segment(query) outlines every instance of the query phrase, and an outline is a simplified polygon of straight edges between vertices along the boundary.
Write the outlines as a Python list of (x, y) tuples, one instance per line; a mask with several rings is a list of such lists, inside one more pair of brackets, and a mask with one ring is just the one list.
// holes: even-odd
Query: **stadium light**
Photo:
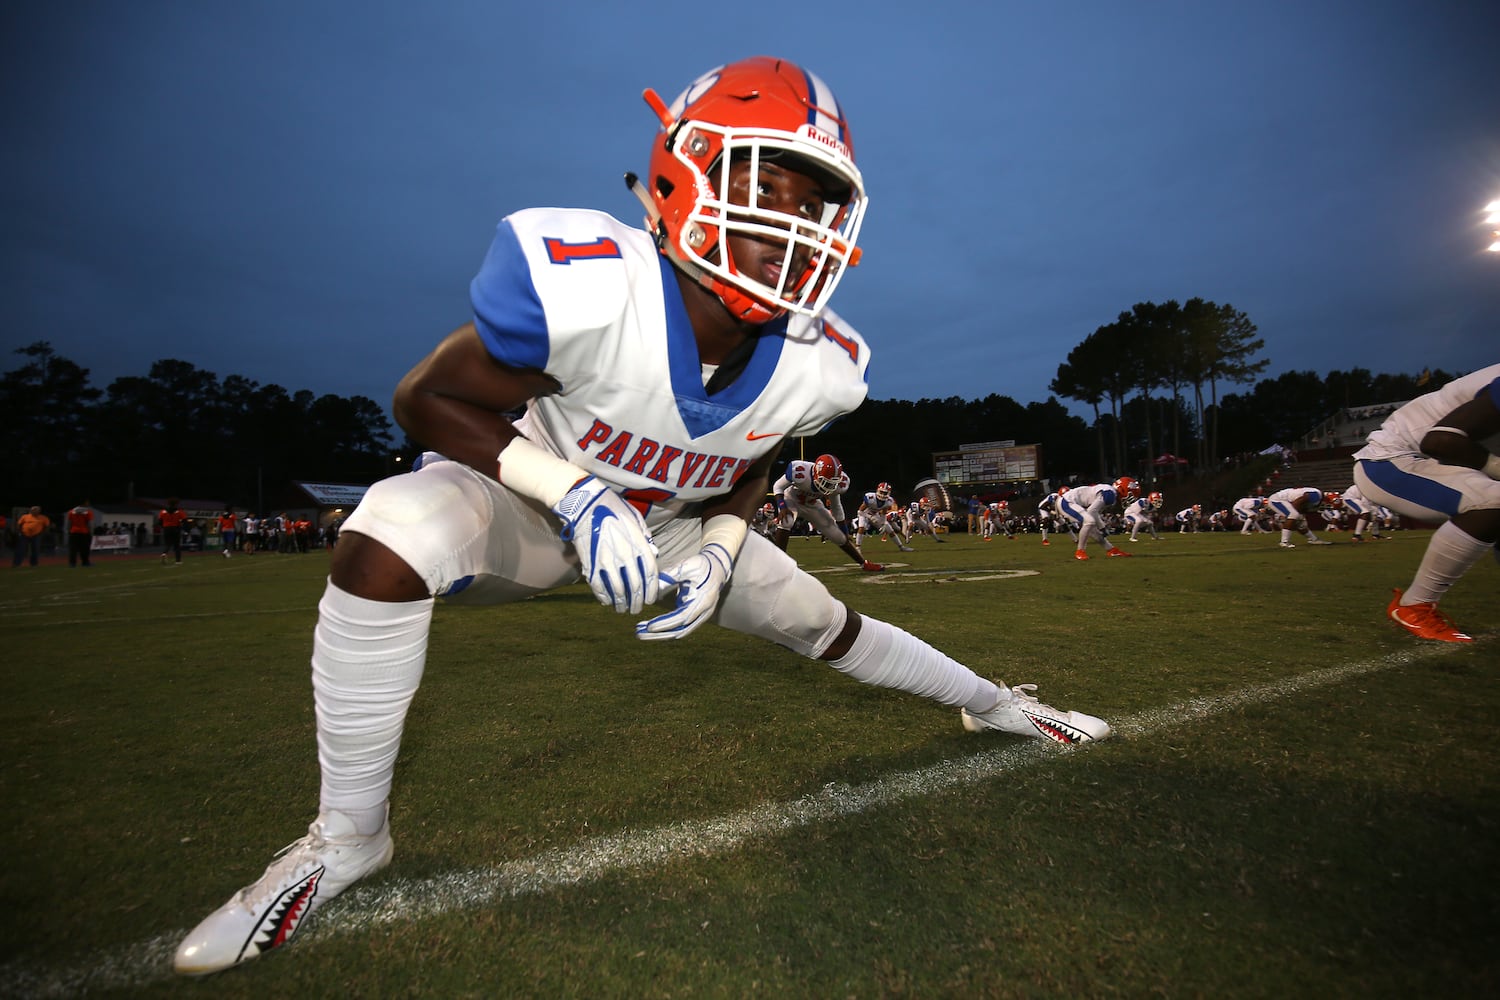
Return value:
[(1485, 224), (1491, 227), (1491, 235), (1495, 240), (1486, 248), (1490, 252), (1500, 253), (1500, 229), (1492, 228), (1500, 225), (1500, 198), (1490, 202), (1485, 208), (1486, 215)]

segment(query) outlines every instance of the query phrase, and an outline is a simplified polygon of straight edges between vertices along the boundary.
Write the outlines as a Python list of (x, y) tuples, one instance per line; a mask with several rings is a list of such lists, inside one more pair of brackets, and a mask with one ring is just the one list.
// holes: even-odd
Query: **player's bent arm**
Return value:
[(487, 351), (471, 322), (451, 333), (400, 381), (393, 397), (393, 415), (412, 440), (491, 477), (497, 477), (496, 456), (519, 435), (506, 415), (520, 408), (531, 398), (551, 394), (560, 388), (554, 379), (542, 372), (510, 368), (495, 360)]
[(1476, 442), (1500, 432), (1500, 408), (1489, 393), (1484, 393), (1451, 411), (1437, 422), (1424, 436), (1420, 444), (1423, 453), (1446, 464), (1483, 470), (1493, 478), (1500, 478), (1500, 457), (1491, 454)]
[(561, 538), (572, 543), (579, 559), (581, 573), (599, 602), (621, 613), (635, 614), (658, 599), (659, 585), (655, 548), (640, 512), (600, 480), (520, 436), (507, 415), (533, 398), (558, 391), (558, 383), (542, 371), (515, 369), (497, 362), (483, 345), (472, 323), (452, 332), (397, 385), (393, 408), (399, 422), (413, 440), (498, 480), (516, 492), (545, 503), (562, 521)]

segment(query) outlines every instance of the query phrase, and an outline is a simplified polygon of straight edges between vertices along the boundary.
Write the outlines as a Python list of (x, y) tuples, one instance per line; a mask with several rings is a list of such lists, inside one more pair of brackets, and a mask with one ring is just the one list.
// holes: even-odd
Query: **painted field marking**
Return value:
[[(596, 837), (525, 859), (423, 879), (388, 879), (375, 885), (355, 886), (319, 912), (300, 933), (294, 948), (301, 952), (312, 942), (347, 935), (384, 924), (482, 908), (510, 899), (584, 884), (627, 872), (727, 853), (753, 841), (783, 835), (796, 828), (839, 819), (989, 779), (1090, 749), (1027, 740), (852, 786), (832, 782), (818, 791), (788, 801), (768, 803), (718, 817)], [(162, 933), (132, 945), (93, 952), (68, 967), (45, 967), (21, 959), (0, 966), (0, 996), (69, 997), (85, 992), (136, 988), (173, 979), (170, 960), (186, 928)], [(1136, 739), (1193, 719), (1209, 718), (1240, 707), (1275, 701), (1312, 689), (1442, 656), (1455, 650), (1451, 644), (1428, 643), (1372, 660), (1328, 668), (1211, 697), (1197, 698), (1120, 719), (1111, 724), (1119, 735)]]

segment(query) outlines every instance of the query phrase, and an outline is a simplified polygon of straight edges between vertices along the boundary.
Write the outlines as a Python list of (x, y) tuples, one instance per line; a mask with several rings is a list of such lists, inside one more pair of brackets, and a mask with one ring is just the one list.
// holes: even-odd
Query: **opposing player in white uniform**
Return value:
[(1153, 540), (1160, 540), (1155, 524), (1155, 512), (1160, 510), (1164, 502), (1163, 493), (1154, 491), (1145, 496), (1136, 498), (1126, 506), (1123, 516), (1124, 525), (1130, 529), (1129, 541), (1137, 541), (1139, 532), (1143, 526), (1149, 531)]
[[(453, 332), (407, 374), (395, 392), (394, 413), (408, 435), (432, 448), (415, 471), (376, 482), (351, 515), (333, 555), (311, 653), (322, 808), (304, 837), (182, 940), (173, 962), (180, 973), (204, 974), (242, 963), (291, 938), (307, 914), (392, 858), (387, 806), (406, 714), (423, 672), (435, 597), (478, 604), (509, 602), (584, 580), (601, 604), (634, 618), (640, 640), (681, 640), (708, 620), (825, 662), (859, 682), (900, 689), (958, 709), (964, 725), (1079, 743), (1109, 735), (1102, 719), (1045, 707), (1021, 687), (993, 684), (909, 633), (850, 610), (767, 539), (746, 531), (783, 441), (815, 433), (863, 401), (869, 350), (858, 334), (824, 306), (844, 268), (856, 261), (855, 243), (866, 201), (838, 102), (820, 79), (785, 61), (755, 58), (712, 70), (669, 106), (650, 90), (646, 100), (659, 118), (647, 179), (634, 185), (648, 213), (649, 233), (594, 211), (541, 208), (504, 218), (471, 290), (475, 320)], [(644, 610), (665, 596), (666, 610)]]
[(1256, 533), (1262, 533), (1267, 530), (1260, 524), (1260, 519), (1265, 506), (1265, 498), (1257, 497), (1244, 497), (1235, 502), (1232, 507), (1232, 513), (1241, 521), (1240, 534), (1245, 535)]
[(1473, 638), (1457, 629), (1437, 605), (1448, 591), (1487, 552), (1500, 559), (1500, 393), (1500, 365), (1492, 365), (1455, 380), (1398, 408), (1369, 438), (1365, 447), (1355, 454), (1354, 481), (1363, 496), (1406, 517), (1442, 524), (1433, 534), (1414, 577), (1406, 591), (1396, 588), (1386, 614), (1417, 637), (1465, 643)]
[(1296, 547), (1291, 538), (1293, 530), (1301, 531), (1309, 545), (1329, 545), (1333, 543), (1317, 538), (1307, 518), (1324, 503), (1324, 492), (1314, 487), (1292, 487), (1275, 492), (1266, 498), (1266, 505), (1278, 522), (1281, 532), (1279, 547), (1287, 549)]
[(884, 536), (892, 540), (901, 551), (907, 552), (914, 551), (904, 540), (904, 532), (898, 530), (893, 520), (900, 511), (892, 495), (892, 487), (888, 482), (878, 483), (876, 490), (865, 493), (856, 515), (857, 544), (862, 544), (864, 536), (872, 533)]
[(784, 551), (798, 517), (805, 520), (824, 538), (837, 545), (867, 572), (881, 572), (884, 567), (880, 564), (866, 560), (855, 543), (838, 525), (846, 518), (841, 499), (850, 486), (849, 476), (835, 456), (825, 453), (812, 461), (796, 460), (789, 462), (785, 472), (772, 487), (780, 502), (777, 522), (771, 538)]
[(1096, 534), (1108, 557), (1129, 557), (1129, 553), (1108, 542), (1103, 525), (1103, 516), (1106, 509), (1123, 501), (1127, 503), (1137, 495), (1138, 485), (1132, 477), (1122, 476), (1110, 483), (1074, 487), (1059, 496), (1056, 506), (1060, 515), (1077, 527), (1075, 560), (1089, 560), (1086, 547), (1091, 536)]

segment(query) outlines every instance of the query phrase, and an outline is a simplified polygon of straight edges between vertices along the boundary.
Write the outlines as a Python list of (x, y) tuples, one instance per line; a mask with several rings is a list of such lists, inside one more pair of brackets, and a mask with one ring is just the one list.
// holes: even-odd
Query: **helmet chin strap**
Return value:
[(658, 233), (661, 216), (649, 192), (637, 175), (632, 172), (625, 172), (624, 179), (627, 187), (638, 199), (643, 205), (647, 214), (646, 220), (648, 228), (653, 234)]

